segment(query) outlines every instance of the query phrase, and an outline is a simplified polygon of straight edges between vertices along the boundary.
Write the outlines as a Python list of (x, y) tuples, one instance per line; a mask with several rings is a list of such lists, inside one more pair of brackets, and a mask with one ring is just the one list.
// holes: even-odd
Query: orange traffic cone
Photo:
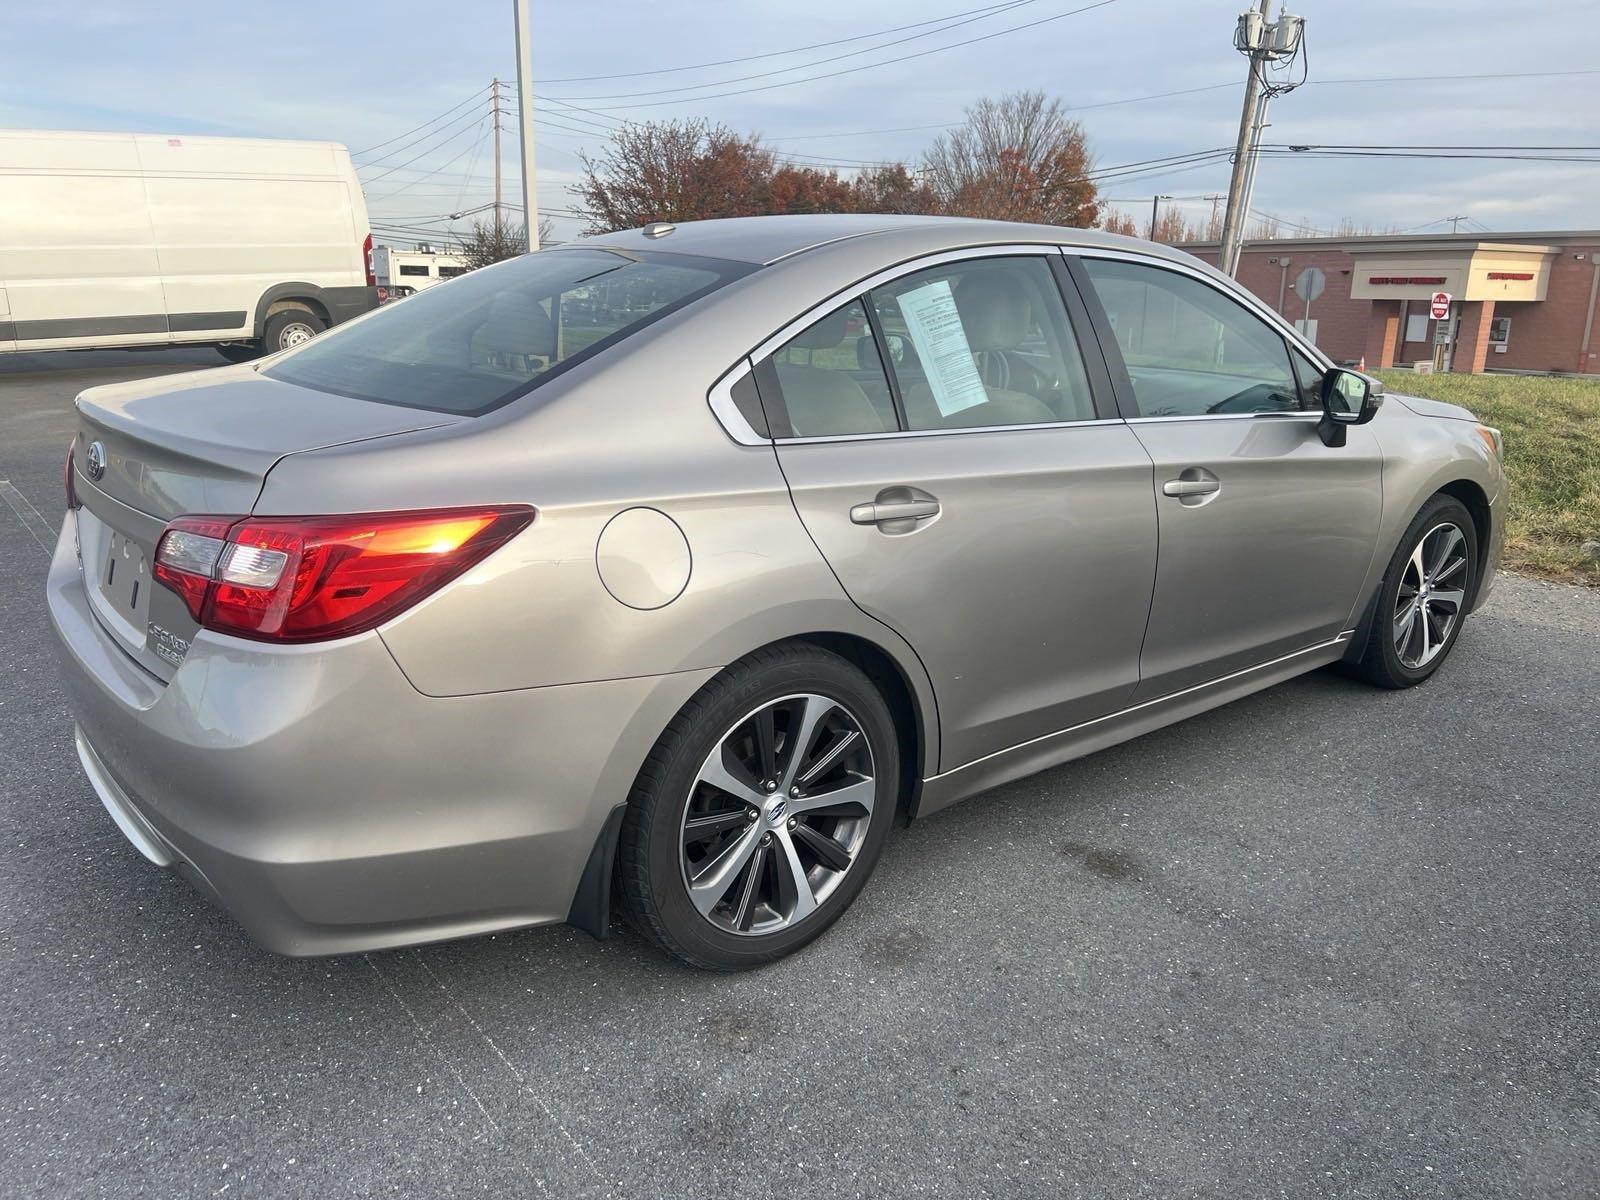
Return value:
[(1367, 369), (1364, 353), (1360, 359), (1358, 365), (1358, 370), (1364, 373)]

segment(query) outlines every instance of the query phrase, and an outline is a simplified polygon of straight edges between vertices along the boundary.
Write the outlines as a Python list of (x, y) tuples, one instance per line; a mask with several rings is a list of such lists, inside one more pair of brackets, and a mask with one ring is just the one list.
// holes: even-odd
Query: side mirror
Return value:
[(1322, 382), (1321, 396), (1323, 415), (1317, 426), (1318, 433), (1326, 446), (1341, 447), (1346, 444), (1346, 430), (1348, 426), (1365, 424), (1373, 419), (1383, 402), (1384, 388), (1379, 380), (1352, 370), (1332, 368), (1325, 375)]

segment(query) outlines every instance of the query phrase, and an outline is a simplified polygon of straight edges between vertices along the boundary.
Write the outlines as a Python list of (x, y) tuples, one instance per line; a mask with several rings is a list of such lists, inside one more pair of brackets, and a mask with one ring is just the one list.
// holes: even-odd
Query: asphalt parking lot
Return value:
[(355, 958), (292, 961), (262, 952), (178, 878), (151, 867), (123, 840), (78, 771), (41, 598), (47, 545), (59, 521), (72, 396), (88, 384), (221, 363), (206, 351), (0, 358), (0, 1113), (0, 1194), (8, 1196), (394, 1195), (413, 1196), (1580, 1196), (1600, 1189), (1600, 594), (1505, 576), (1441, 673), (1423, 689), (1387, 694), (1323, 672), (988, 795), (897, 833), (869, 889), (827, 937), (802, 954), (755, 974), (717, 978), (670, 966), (623, 928), (604, 943), (563, 927)]

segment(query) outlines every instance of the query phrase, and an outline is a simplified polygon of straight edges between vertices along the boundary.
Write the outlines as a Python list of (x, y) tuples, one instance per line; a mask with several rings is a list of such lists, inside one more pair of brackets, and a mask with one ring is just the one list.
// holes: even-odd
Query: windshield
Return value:
[(531, 254), (430, 287), (357, 323), (329, 332), (261, 370), (268, 377), (326, 392), (447, 413), (477, 415), (497, 407), (751, 269), (745, 264), (693, 257), (590, 249), (568, 249)]

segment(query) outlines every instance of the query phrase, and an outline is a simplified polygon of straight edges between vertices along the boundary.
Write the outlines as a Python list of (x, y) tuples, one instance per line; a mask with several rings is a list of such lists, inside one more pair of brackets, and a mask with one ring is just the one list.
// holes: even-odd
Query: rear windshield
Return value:
[(563, 249), (527, 255), (421, 291), (350, 326), (329, 332), (261, 370), (269, 377), (313, 389), (386, 403), (472, 416), (500, 406), (751, 269), (745, 264), (687, 256), (592, 249)]

